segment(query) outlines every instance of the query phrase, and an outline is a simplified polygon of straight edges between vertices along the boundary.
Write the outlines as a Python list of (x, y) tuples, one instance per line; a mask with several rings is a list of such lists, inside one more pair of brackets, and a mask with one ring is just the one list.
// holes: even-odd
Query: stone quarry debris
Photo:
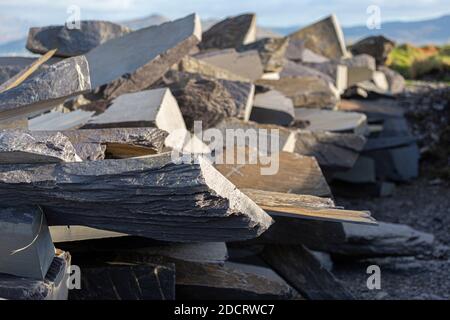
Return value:
[(36, 131), (57, 131), (64, 130), (77, 129), (83, 126), (91, 119), (95, 112), (84, 111), (80, 109), (74, 111), (65, 113), (57, 111), (52, 111), (33, 118), (28, 121), (28, 126), (29, 130)]
[(132, 31), (128, 28), (111, 22), (103, 21), (79, 21), (81, 27), (71, 29), (66, 26), (56, 26), (38, 27), (30, 28), (27, 41), (26, 48), (33, 53), (44, 54), (52, 50), (57, 49), (56, 56), (65, 57), (70, 57), (85, 54), (91, 50), (107, 41), (124, 35)]
[(278, 91), (272, 90), (267, 92), (256, 95), (253, 104), (250, 115), (250, 120), (260, 123), (271, 124), (275, 124), (287, 126), (294, 120), (294, 106), (291, 99), (288, 98)]
[(201, 25), (198, 15), (193, 14), (184, 18), (135, 31), (106, 42), (87, 53), (86, 58), (89, 64), (92, 87), (95, 88), (103, 85), (107, 85), (103, 92), (106, 97), (114, 98), (125, 93), (137, 92), (146, 89), (159, 79), (169, 68), (180, 61), (201, 39)]
[(68, 98), (91, 90), (90, 74), (89, 72), (90, 66), (84, 55), (66, 59), (51, 66), (46, 70), (25, 81), (19, 86), (2, 93), (0, 93), (0, 119), (14, 118), (26, 116), (31, 116), (51, 109)]
[(390, 53), (396, 44), (383, 36), (372, 36), (363, 39), (357, 42), (350, 47), (350, 51), (355, 55), (360, 54), (367, 54), (375, 58), (377, 65), (384, 65)]
[(288, 38), (295, 40), (303, 40), (305, 47), (313, 51), (314, 53), (322, 55), (330, 59), (339, 59), (348, 56), (342, 31), (336, 16), (334, 14), (326, 18), (311, 25), (301, 29), (289, 35)]
[(255, 42), (244, 45), (238, 48), (238, 51), (242, 52), (244, 51), (257, 50), (264, 68), (264, 72), (280, 72), (283, 68), (285, 61), (284, 61), (286, 52), (289, 42), (289, 38), (265, 38)]
[(244, 14), (234, 17), (228, 18), (214, 25), (202, 34), (202, 42), (198, 45), (201, 50), (214, 49), (218, 49), (237, 48), (241, 46), (256, 41), (256, 16), (253, 14)]

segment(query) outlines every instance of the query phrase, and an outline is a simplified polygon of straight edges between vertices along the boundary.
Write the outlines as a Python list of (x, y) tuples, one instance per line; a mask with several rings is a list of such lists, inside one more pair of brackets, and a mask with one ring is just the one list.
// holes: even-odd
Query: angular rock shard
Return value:
[(262, 77), (264, 71), (258, 51), (254, 50), (239, 53), (234, 49), (227, 49), (223, 50), (217, 50), (199, 54), (194, 57), (198, 59), (227, 70), (240, 76), (254, 81)]
[(6, 165), (0, 167), (0, 200), (3, 205), (42, 204), (50, 225), (79, 225), (169, 241), (229, 241), (256, 237), (266, 230), (272, 222), (270, 217), (216, 170), (203, 157), (195, 157), (199, 163), (175, 164), (171, 159), (171, 154), (165, 154), (136, 159), (116, 160), (108, 160), (56, 165)]
[(69, 268), (71, 263), (71, 257), (69, 253), (57, 249), (48, 272), (43, 280), (36, 280), (0, 274), (0, 297), (9, 300), (68, 300), (68, 289), (67, 285)]
[(36, 132), (17, 130), (2, 130), (0, 133), (0, 164), (17, 164), (43, 163), (70, 162), (79, 161), (74, 147), (67, 137), (58, 132)]
[(352, 300), (354, 298), (347, 290), (330, 272), (323, 268), (320, 262), (308, 249), (303, 246), (288, 246), (274, 245), (266, 247), (262, 255), (263, 259), (292, 286), (308, 299), (317, 300)]
[(42, 281), (45, 277), (53, 260), (55, 253), (55, 249), (49, 231), (44, 214), (38, 207), (13, 207), (0, 209), (0, 274), (8, 274), (20, 277), (35, 279)]
[(105, 21), (92, 21), (79, 21), (81, 27), (70, 29), (65, 26), (58, 26), (38, 27), (30, 28), (27, 41), (26, 48), (33, 53), (44, 54), (50, 50), (57, 49), (56, 56), (65, 57), (70, 57), (84, 54), (107, 41), (124, 35), (132, 31), (128, 27)]
[(199, 45), (201, 50), (212, 49), (218, 49), (237, 48), (242, 45), (256, 41), (256, 16), (253, 14), (244, 14), (242, 15), (228, 18), (216, 24), (203, 33), (202, 37), (202, 41)]
[(96, 266), (82, 267), (81, 290), (72, 290), (70, 296), (71, 300), (175, 300), (175, 270), (173, 264), (160, 265), (152, 264), (135, 264), (115, 262)]
[(258, 80), (257, 84), (263, 85), (281, 92), (288, 97), (292, 99), (295, 107), (333, 109), (339, 101), (339, 94), (337, 89), (328, 82), (317, 77), (286, 77), (276, 81), (270, 80)]
[(359, 54), (366, 54), (370, 55), (375, 58), (378, 65), (384, 65), (390, 53), (395, 46), (394, 42), (388, 39), (383, 36), (372, 36), (363, 39), (354, 44), (350, 48), (351, 52), (356, 55)]
[(288, 38), (295, 40), (303, 40), (305, 47), (316, 53), (324, 56), (330, 59), (339, 59), (348, 55), (346, 48), (342, 30), (334, 14), (326, 18), (313, 24), (299, 30), (289, 35)]
[(4, 119), (37, 114), (49, 110), (69, 97), (91, 90), (91, 86), (88, 62), (84, 56), (80, 56), (66, 59), (51, 66), (48, 69), (25, 81), (19, 86), (0, 94), (0, 119)]
[(253, 103), (250, 115), (250, 120), (260, 123), (271, 124), (275, 124), (283, 126), (287, 126), (293, 121), (295, 116), (294, 111), (294, 107), (291, 99), (288, 98), (278, 91), (272, 90), (265, 93), (257, 94)]
[(126, 94), (122, 95), (115, 99), (105, 112), (91, 119), (84, 127), (85, 129), (102, 128), (125, 127), (157, 127), (170, 133), (178, 129), (186, 129), (185, 124), (177, 102), (168, 88), (163, 88)]
[(260, 56), (261, 62), (263, 66), (265, 72), (280, 72), (283, 68), (285, 62), (284, 59), (289, 42), (289, 38), (265, 38), (255, 42), (239, 47), (238, 51), (242, 52), (252, 50), (257, 50)]
[(111, 40), (97, 47), (86, 54), (90, 69), (92, 87), (97, 87), (108, 84), (104, 92), (105, 97), (114, 98), (125, 93), (136, 92), (147, 88), (155, 82), (175, 64), (179, 62), (201, 39), (201, 27), (199, 17), (193, 14), (184, 18), (139, 30)]

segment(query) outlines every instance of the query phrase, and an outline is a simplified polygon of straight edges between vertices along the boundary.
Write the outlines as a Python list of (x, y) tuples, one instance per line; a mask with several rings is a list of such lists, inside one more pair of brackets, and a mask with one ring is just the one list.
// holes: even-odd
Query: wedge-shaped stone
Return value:
[(196, 55), (196, 58), (216, 66), (229, 70), (229, 71), (252, 81), (259, 79), (263, 76), (264, 71), (258, 51), (254, 50), (239, 53), (234, 49), (226, 49), (224, 50), (217, 50)]
[(250, 82), (250, 80), (244, 77), (238, 75), (228, 70), (195, 58), (190, 56), (186, 56), (186, 57), (182, 59), (176, 69), (182, 72), (193, 73), (197, 73), (202, 75), (208, 77), (226, 80), (246, 82)]
[(244, 14), (234, 17), (228, 18), (214, 25), (202, 34), (202, 41), (199, 45), (201, 50), (212, 49), (217, 49), (236, 48), (242, 45), (256, 41), (256, 16), (253, 14)]
[[(324, 74), (331, 78), (333, 84), (341, 94), (348, 86), (348, 81), (349, 71), (346, 65), (331, 61), (328, 62), (314, 63), (308, 63), (304, 62), (305, 65), (320, 72), (322, 74)], [(296, 76), (301, 76), (301, 72), (300, 74)], [(299, 69), (297, 66), (297, 70)]]
[(184, 18), (135, 31), (118, 38), (110, 40), (90, 51), (86, 56), (89, 63), (92, 87), (97, 87), (108, 84), (103, 93), (108, 97), (117, 97), (125, 93), (136, 92), (147, 88), (160, 78), (173, 65), (179, 62), (201, 39), (201, 27), (199, 17), (193, 14)]
[(80, 56), (66, 59), (51, 66), (46, 70), (25, 81), (19, 86), (7, 91), (0, 93), (0, 119), (29, 116), (43, 112), (51, 109), (69, 97), (91, 90), (91, 86), (88, 62), (84, 56)]
[(309, 49), (305, 47), (305, 41), (301, 39), (288, 38), (289, 42), (288, 47), (286, 51), (285, 58), (291, 61), (299, 63), (321, 63), (330, 61), (331, 60), (319, 54), (315, 53)]
[(350, 48), (351, 52), (356, 55), (361, 54), (366, 54), (370, 55), (375, 58), (378, 65), (384, 65), (388, 57), (390, 52), (394, 49), (395, 43), (388, 39), (383, 36), (372, 36), (363, 39), (354, 44)]
[(160, 85), (169, 87), (178, 102), (182, 114), (188, 128), (191, 129), (194, 125), (194, 121), (202, 121), (203, 127), (208, 128), (220, 122), (223, 118), (232, 117), (239, 117), (243, 118), (246, 113), (248, 113), (253, 102), (254, 92), (254, 85), (247, 82), (241, 82), (217, 79), (203, 76), (199, 74), (195, 74), (172, 71), (165, 75)]
[(55, 251), (44, 214), (38, 207), (13, 207), (0, 209), (0, 273), (8, 274), (26, 278), (30, 278), (40, 280), (44, 279), (49, 269), (55, 255)]
[(67, 137), (58, 132), (36, 132), (17, 130), (2, 130), (0, 133), (0, 164), (12, 164), (17, 163), (21, 164), (38, 163), (72, 162), (79, 161), (74, 147)]
[(36, 117), (28, 121), (29, 125), (28, 126), (30, 130), (35, 131), (54, 131), (76, 129), (83, 126), (91, 119), (95, 112), (91, 111), (84, 111), (80, 109), (68, 113), (64, 113), (57, 111), (53, 111)]
[(173, 264), (160, 265), (154, 264), (136, 264), (115, 262), (111, 263), (106, 263), (108, 262), (93, 266), (82, 267), (81, 290), (73, 290), (70, 296), (71, 300), (175, 300), (175, 270)]
[(71, 264), (71, 257), (69, 253), (60, 250), (56, 250), (53, 260), (47, 273), (44, 280), (37, 280), (0, 274), (0, 297), (9, 300), (68, 300), (68, 284), (69, 268)]
[(83, 128), (102, 128), (125, 127), (157, 127), (170, 133), (177, 129), (186, 129), (185, 124), (181, 113), (177, 103), (170, 90), (166, 88), (157, 89), (125, 94), (116, 98), (104, 113), (92, 118)]
[(276, 81), (270, 80), (258, 80), (257, 84), (263, 85), (281, 92), (288, 97), (292, 99), (295, 107), (333, 109), (339, 101), (339, 94), (337, 89), (333, 85), (326, 81), (317, 77), (286, 77)]
[(324, 56), (330, 59), (339, 59), (348, 55), (345, 44), (343, 33), (335, 15), (334, 14), (326, 18), (313, 24), (299, 30), (289, 35), (288, 38), (295, 40), (303, 40), (305, 47), (316, 53)]
[(255, 42), (239, 47), (238, 50), (240, 52), (252, 50), (257, 50), (259, 54), (264, 68), (264, 72), (280, 72), (283, 68), (285, 62), (284, 59), (289, 42), (289, 38), (265, 38)]
[(27, 49), (34, 53), (43, 54), (53, 49), (57, 49), (56, 56), (65, 57), (70, 57), (84, 54), (107, 41), (124, 35), (132, 31), (128, 27), (105, 21), (90, 21), (79, 21), (81, 27), (70, 29), (65, 26), (56, 26), (38, 27), (30, 28), (26, 45)]
[(246, 164), (242, 164), (238, 162), (238, 155), (245, 155), (247, 160), (251, 158), (252, 152), (250, 148), (238, 148), (235, 152), (236, 158), (232, 164), (226, 160), (224, 164), (216, 164), (215, 167), (240, 189), (249, 188), (269, 191), (299, 194), (306, 194), (320, 196), (329, 196), (331, 192), (319, 166), (317, 162), (314, 158), (286, 152), (274, 153), (269, 157), (260, 156), (254, 160), (253, 164), (248, 160)]
[(92, 228), (81, 226), (50, 226), (49, 228), (52, 239), (54, 243), (61, 243), (74, 242), (86, 240), (99, 239), (106, 239), (111, 238), (122, 237), (127, 236), (124, 234)]
[(267, 92), (256, 95), (250, 115), (250, 120), (260, 123), (281, 125), (288, 126), (293, 121), (295, 116), (294, 111), (294, 107), (291, 99), (288, 98), (278, 91), (272, 90)]
[(303, 108), (295, 108), (295, 114), (296, 120), (306, 121), (310, 124), (305, 128), (311, 131), (323, 131), (340, 132), (344, 133), (347, 132), (364, 135), (368, 131), (367, 124), (367, 118), (363, 113), (334, 111), (328, 110), (322, 110)]
[(177, 282), (176, 289), (178, 298), (182, 299), (197, 300), (212, 299), (216, 300), (229, 299), (260, 299), (280, 299), (284, 300), (289, 299), (296, 299), (300, 298), (296, 291), (291, 288), (285, 281), (268, 268), (258, 267), (247, 265), (231, 263), (225, 263), (224, 265), (201, 263), (183, 262), (176, 263), (177, 277)]
[(266, 247), (262, 255), (263, 259), (281, 276), (292, 286), (301, 293), (304, 297), (314, 300), (350, 300), (354, 298), (341, 283), (328, 271), (324, 268), (319, 260), (315, 257), (313, 253), (303, 246), (288, 246), (275, 245)]
[(266, 230), (272, 222), (269, 216), (216, 170), (203, 157), (195, 157), (199, 163), (176, 164), (172, 161), (170, 153), (136, 159), (95, 161), (67, 164), (25, 166), (25, 165), (0, 166), (0, 200), (3, 205), (43, 204), (50, 225), (80, 225), (168, 241), (229, 241), (256, 237)]
[(164, 150), (164, 143), (168, 133), (165, 131), (155, 128), (110, 128), (108, 129), (94, 129), (72, 130), (62, 132), (72, 143), (76, 150), (77, 154), (84, 160), (97, 160), (104, 159), (106, 155), (109, 158), (128, 158), (149, 155), (157, 153), (162, 153)]

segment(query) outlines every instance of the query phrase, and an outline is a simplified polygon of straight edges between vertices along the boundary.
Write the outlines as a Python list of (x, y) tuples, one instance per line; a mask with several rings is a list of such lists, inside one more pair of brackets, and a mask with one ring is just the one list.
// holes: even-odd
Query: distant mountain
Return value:
[[(445, 44), (450, 43), (450, 15), (446, 15), (438, 18), (420, 21), (408, 22), (387, 22), (382, 24), (380, 29), (369, 30), (366, 26), (344, 27), (343, 30), (347, 43), (351, 43), (368, 36), (381, 34), (396, 41), (398, 43), (410, 43), (418, 45), (429, 44)], [(287, 35), (301, 28), (301, 26), (290, 26), (292, 27), (274, 28), (270, 28), (274, 31), (284, 35)]]
[(161, 15), (155, 14), (149, 16), (137, 19), (118, 22), (134, 30), (136, 30), (144, 28), (155, 25), (158, 25), (168, 21), (170, 21), (170, 19)]
[(22, 39), (12, 41), (1, 44), (0, 45), (0, 56), (31, 56), (34, 55), (25, 48), (26, 42), (26, 38), (22, 38)]

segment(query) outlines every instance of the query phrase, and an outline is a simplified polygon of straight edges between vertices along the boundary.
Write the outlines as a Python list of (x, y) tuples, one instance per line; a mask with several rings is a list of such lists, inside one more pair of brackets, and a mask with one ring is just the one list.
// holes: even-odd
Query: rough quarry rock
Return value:
[(214, 25), (202, 34), (202, 41), (199, 45), (200, 50), (213, 49), (219, 49), (236, 48), (242, 45), (256, 41), (256, 16), (253, 14), (244, 14), (242, 15), (228, 18)]
[(147, 88), (155, 82), (175, 64), (179, 62), (201, 39), (201, 25), (198, 15), (193, 14), (184, 18), (129, 33), (121, 37), (110, 40), (90, 51), (86, 56), (89, 63), (92, 87), (94, 88), (108, 84), (103, 92), (106, 97), (113, 98), (125, 93), (136, 92)]
[(299, 30), (289, 35), (288, 38), (295, 40), (303, 40), (305, 47), (311, 50), (315, 53), (326, 57), (330, 59), (339, 59), (348, 55), (345, 44), (343, 33), (335, 14)]
[(263, 85), (281, 92), (288, 97), (292, 99), (295, 107), (333, 109), (339, 101), (339, 94), (336, 88), (328, 82), (322, 79), (315, 77), (287, 77), (279, 80), (258, 80), (257, 84)]
[(168, 241), (231, 241), (256, 237), (266, 230), (272, 222), (270, 217), (216, 170), (202, 157), (195, 157), (198, 163), (184, 163), (176, 164), (172, 161), (170, 153), (134, 159), (93, 161), (76, 163), (37, 165), (5, 165), (0, 167), (0, 200), (3, 205), (30, 205), (43, 204), (49, 225), (79, 225)]
[(263, 76), (264, 70), (258, 51), (254, 50), (247, 51), (240, 53), (233, 49), (226, 49), (222, 50), (216, 50), (198, 54), (194, 57), (211, 64), (227, 70), (240, 76), (254, 81), (261, 78)]
[(148, 90), (138, 92), (125, 94), (116, 98), (104, 113), (94, 117), (83, 127), (86, 128), (102, 128), (125, 127), (156, 127), (170, 133), (178, 129), (185, 129), (186, 127), (177, 102), (169, 89), (165, 88)]
[(84, 54), (107, 41), (124, 35), (132, 31), (128, 28), (111, 22), (103, 21), (80, 21), (80, 28), (68, 29), (67, 26), (56, 26), (38, 27), (30, 28), (27, 41), (26, 48), (33, 53), (43, 54), (53, 49), (57, 49), (56, 56), (65, 57), (70, 57)]
[(0, 274), (0, 299), (15, 300), (68, 300), (68, 287), (67, 285), (69, 268), (71, 264), (71, 257), (69, 253), (60, 250), (56, 250), (53, 260), (47, 273), (45, 279), (38, 281), (34, 279), (25, 278)]
[(55, 249), (49, 231), (44, 214), (37, 206), (33, 207), (24, 207), (4, 208), (0, 209), (0, 274), (8, 274), (20, 277), (36, 279), (42, 281), (45, 277), (53, 260), (55, 253)]
[(91, 90), (91, 86), (89, 69), (89, 65), (84, 55), (66, 59), (51, 66), (46, 70), (37, 74), (33, 77), (26, 80), (19, 86), (7, 91), (0, 93), (0, 119), (13, 118), (27, 115), (29, 116), (43, 112), (51, 109), (68, 98)]
[(297, 39), (289, 38), (289, 42), (288, 47), (286, 51), (285, 58), (291, 61), (299, 63), (299, 62), (304, 63), (323, 63), (331, 60), (319, 54), (315, 53), (309, 49), (305, 47), (305, 41), (301, 39)]
[(79, 161), (74, 147), (67, 137), (58, 132), (36, 132), (17, 130), (2, 130), (0, 133), (0, 164), (16, 164), (47, 163), (70, 162)]
[(252, 50), (257, 50), (264, 68), (264, 72), (279, 72), (283, 69), (285, 56), (289, 41), (289, 38), (265, 38), (255, 42), (239, 47), (238, 50), (240, 52)]
[(294, 111), (294, 107), (291, 99), (288, 98), (278, 91), (272, 90), (267, 92), (256, 95), (250, 115), (250, 120), (260, 123), (267, 124), (275, 124), (283, 126), (288, 126), (293, 121), (295, 116)]
[(382, 66), (378, 67), (379, 72), (380, 70), (386, 76), (389, 86), (389, 90), (393, 95), (398, 94), (403, 92), (405, 88), (405, 80), (401, 74), (396, 71), (389, 68), (385, 66)]
[(28, 121), (28, 126), (29, 130), (36, 131), (55, 131), (75, 129), (82, 127), (84, 125), (91, 119), (95, 112), (84, 111), (80, 109), (68, 113), (64, 113), (57, 111), (53, 111), (36, 117)]
[(384, 65), (390, 53), (395, 46), (395, 42), (380, 35), (381, 36), (373, 36), (365, 38), (357, 42), (350, 47), (351, 52), (355, 55), (362, 54), (366, 54), (370, 55), (375, 58), (377, 65)]

